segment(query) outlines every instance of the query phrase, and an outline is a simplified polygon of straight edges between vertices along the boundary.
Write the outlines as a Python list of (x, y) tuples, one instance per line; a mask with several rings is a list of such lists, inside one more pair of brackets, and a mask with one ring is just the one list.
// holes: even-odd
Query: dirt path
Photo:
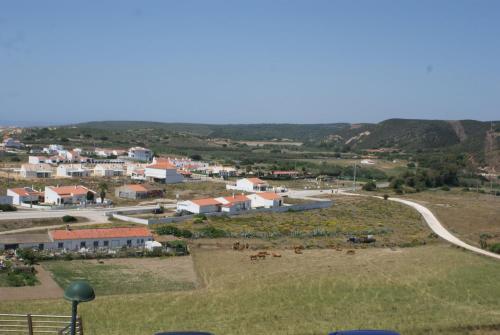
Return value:
[(60, 299), (63, 295), (63, 291), (53, 279), (48, 271), (44, 270), (42, 266), (36, 265), (35, 267), (37, 271), (37, 277), (41, 284), (35, 286), (13, 287), (0, 287), (0, 301), (11, 300), (23, 300), (46, 299)]

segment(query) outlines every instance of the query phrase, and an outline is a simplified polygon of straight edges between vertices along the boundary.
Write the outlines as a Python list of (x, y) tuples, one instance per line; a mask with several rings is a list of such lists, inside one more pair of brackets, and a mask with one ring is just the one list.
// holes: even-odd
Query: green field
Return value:
[(105, 295), (129, 293), (146, 293), (194, 289), (196, 281), (190, 257), (165, 258), (124, 259), (105, 259), (100, 262), (93, 260), (51, 261), (42, 263), (44, 267), (52, 273), (55, 280), (62, 288), (67, 287), (69, 283), (75, 280), (82, 279), (89, 281), (93, 286), (97, 295)]
[[(142, 294), (128, 294), (120, 279), (115, 282), (124, 295), (107, 296), (99, 294), (95, 301), (80, 306), (87, 334), (152, 334), (161, 330), (204, 329), (219, 334), (324, 334), (332, 330), (346, 328), (388, 328), (397, 330), (404, 334), (484, 334), (500, 323), (500, 286), (497, 279), (500, 274), (498, 262), (442, 244), (401, 250), (381, 249), (358, 250), (353, 256), (335, 250), (306, 250), (302, 256), (289, 251), (281, 251), (283, 257), (250, 263), (248, 253), (225, 250), (194, 250), (195, 264), (202, 286), (196, 290)], [(69, 313), (71, 305), (61, 299), (54, 301), (1, 302), (0, 312), (17, 313)]]

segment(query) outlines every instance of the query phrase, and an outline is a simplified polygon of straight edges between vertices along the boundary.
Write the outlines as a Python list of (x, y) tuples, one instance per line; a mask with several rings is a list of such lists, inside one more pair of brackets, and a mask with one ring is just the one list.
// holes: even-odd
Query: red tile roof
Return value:
[(168, 162), (161, 162), (157, 163), (146, 166), (147, 168), (160, 169), (176, 169), (176, 166)]
[(267, 200), (277, 200), (281, 199), (281, 196), (279, 194), (272, 192), (264, 192), (260, 193), (255, 194)]
[(147, 228), (143, 227), (139, 227), (137, 228), (112, 228), (90, 229), (68, 230), (54, 230), (50, 232), (51, 237), (55, 240), (68, 240), (91, 239), (115, 238), (140, 237), (151, 237), (152, 235), (151, 231)]
[(190, 201), (200, 206), (218, 205), (222, 204), (214, 198), (206, 198), (204, 199), (195, 199)]
[(239, 195), (230, 196), (226, 197), (223, 198), (230, 203), (232, 203), (245, 202), (250, 201), (247, 197), (247, 196), (239, 194)]
[(267, 183), (262, 180), (258, 178), (247, 178), (247, 180), (251, 182), (253, 184), (265, 184)]
[(45, 194), (43, 192), (39, 192), (34, 190), (29, 187), (24, 187), (26, 188), (16, 188), (8, 189), (11, 191), (21, 196), (37, 195), (41, 195)]
[(61, 196), (66, 195), (83, 195), (87, 194), (88, 191), (95, 193), (95, 192), (83, 186), (79, 185), (74, 185), (76, 186), (69, 186), (53, 187), (51, 186), (48, 188), (55, 192), (59, 195)]

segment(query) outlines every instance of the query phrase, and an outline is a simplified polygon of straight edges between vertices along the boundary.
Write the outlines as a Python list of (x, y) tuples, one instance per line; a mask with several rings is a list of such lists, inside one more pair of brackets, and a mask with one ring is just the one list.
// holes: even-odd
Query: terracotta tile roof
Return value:
[(152, 235), (151, 231), (147, 228), (143, 227), (135, 227), (133, 228), (110, 228), (90, 229), (68, 230), (54, 230), (50, 232), (51, 237), (55, 240), (68, 240), (91, 239), (116, 238), (139, 237), (151, 237)]
[(223, 198), (230, 203), (232, 203), (245, 202), (250, 201), (247, 197), (247, 196), (239, 194), (239, 195), (230, 196), (226, 197)]
[(83, 186), (79, 185), (74, 185), (76, 186), (67, 186), (55, 187), (49, 186), (48, 188), (57, 193), (57, 194), (61, 196), (66, 195), (83, 195), (87, 194), (88, 191), (95, 193), (95, 192)]
[(200, 206), (218, 205), (222, 204), (214, 198), (206, 198), (204, 199), (195, 199), (190, 201)]
[(158, 163), (157, 163), (146, 166), (147, 168), (160, 169), (176, 169), (176, 166), (175, 166), (168, 162), (160, 162)]
[(124, 185), (123, 187), (131, 190), (137, 192), (146, 192), (148, 191), (144, 185), (138, 184), (130, 184), (128, 185)]
[(281, 196), (279, 194), (272, 192), (264, 192), (260, 193), (255, 194), (267, 200), (277, 200), (281, 199)]
[(29, 187), (25, 187), (23, 188), (16, 188), (8, 189), (11, 191), (21, 196), (38, 195), (43, 195), (43, 192), (39, 192), (34, 190)]
[(262, 180), (258, 178), (247, 178), (247, 180), (251, 182), (253, 184), (265, 184), (267, 183)]

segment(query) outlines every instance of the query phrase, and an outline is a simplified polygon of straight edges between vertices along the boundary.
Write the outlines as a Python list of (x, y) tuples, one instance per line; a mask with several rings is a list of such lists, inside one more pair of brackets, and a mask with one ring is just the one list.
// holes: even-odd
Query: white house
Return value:
[(274, 208), (282, 206), (283, 202), (282, 198), (279, 194), (272, 192), (263, 192), (248, 195), (247, 196), (251, 201), (251, 208)]
[(182, 182), (183, 178), (182, 174), (178, 173), (176, 166), (175, 166), (168, 162), (160, 162), (149, 165), (147, 165), (145, 169), (145, 176), (147, 180), (169, 184), (178, 183)]
[(129, 149), (128, 153), (128, 157), (134, 160), (145, 161), (151, 161), (152, 157), (153, 157), (153, 153), (151, 150), (141, 147), (133, 147)]
[(49, 163), (50, 161), (48, 157), (44, 156), (34, 156), (30, 155), (28, 158), (28, 163), (31, 164)]
[(54, 230), (49, 232), (49, 236), (53, 243), (55, 249), (78, 250), (83, 248), (88, 249), (112, 249), (124, 247), (144, 247), (146, 242), (153, 240), (153, 236), (150, 230), (145, 227), (135, 227), (131, 228), (106, 228), (90, 229), (68, 230)]
[(234, 195), (226, 197), (219, 197), (214, 199), (223, 204), (221, 210), (224, 212), (232, 213), (251, 209), (251, 200), (247, 197), (243, 194), (239, 195)]
[(47, 186), (45, 188), (45, 203), (61, 205), (59, 204), (82, 204), (87, 203), (87, 196), (88, 192), (94, 193), (94, 199), (96, 193), (84, 186), (78, 185), (72, 186), (63, 186), (59, 187)]
[(80, 155), (81, 149), (80, 151), (76, 150), (66, 151), (66, 159), (71, 162), (79, 162), (80, 160)]
[(20, 205), (24, 203), (27, 204), (36, 204), (43, 201), (44, 193), (37, 191), (32, 188), (28, 187), (24, 187), (18, 188), (7, 189), (7, 196), (12, 197), (12, 203), (15, 205)]
[(203, 199), (198, 199), (182, 201), (178, 202), (177, 207), (177, 212), (186, 211), (195, 214), (209, 213), (214, 212), (221, 212), (223, 204), (217, 200), (213, 198), (207, 198)]
[(94, 168), (94, 175), (97, 176), (105, 177), (122, 176), (124, 175), (124, 168), (122, 164), (97, 164)]
[(90, 176), (90, 170), (86, 169), (81, 165), (83, 164), (62, 164), (57, 167), (57, 176), (62, 177), (86, 177)]
[(58, 154), (63, 151), (64, 151), (63, 145), (53, 144), (47, 147), (43, 148), (42, 151), (50, 155)]
[(20, 176), (24, 178), (49, 178), (51, 177), (53, 172), (52, 167), (48, 164), (42, 163), (38, 163), (40, 164), (22, 164), (20, 171)]
[(245, 178), (241, 179), (237, 179), (236, 185), (226, 185), (227, 189), (244, 191), (249, 192), (264, 192), (268, 190), (269, 186), (269, 184), (262, 180), (258, 178)]

